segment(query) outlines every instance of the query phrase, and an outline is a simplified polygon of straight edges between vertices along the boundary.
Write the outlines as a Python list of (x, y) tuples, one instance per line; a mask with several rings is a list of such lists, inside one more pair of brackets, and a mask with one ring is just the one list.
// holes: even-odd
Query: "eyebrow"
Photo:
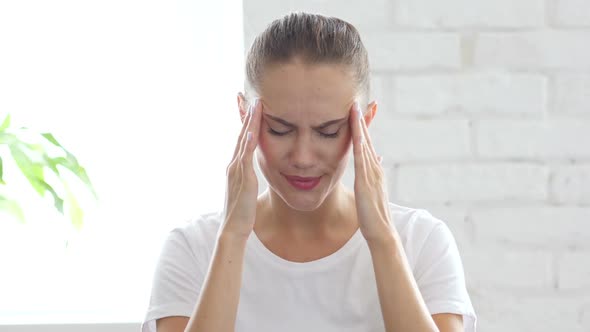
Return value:
[[(312, 126), (313, 129), (318, 130), (323, 129), (332, 125), (342, 122), (348, 118), (348, 116), (342, 118), (328, 121), (321, 124), (317, 126)], [(297, 127), (297, 126), (283, 119), (270, 115), (266, 113), (263, 113), (265, 116), (288, 127)]]

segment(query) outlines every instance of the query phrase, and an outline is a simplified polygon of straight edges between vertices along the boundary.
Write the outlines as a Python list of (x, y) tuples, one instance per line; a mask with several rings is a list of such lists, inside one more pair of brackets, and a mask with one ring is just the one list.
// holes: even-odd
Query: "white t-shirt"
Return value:
[[(313, 331), (332, 332), (368, 332), (385, 331), (369, 247), (358, 229), (345, 245), (333, 254), (314, 261), (302, 263), (288, 261), (274, 254), (263, 245), (253, 231), (248, 239), (244, 259), (242, 280), (235, 332)], [(463, 267), (454, 238), (447, 225), (424, 210), (409, 208), (390, 203), (391, 217), (402, 240), (406, 255), (420, 291), (430, 313), (454, 313), (462, 315), (466, 332), (474, 332), (476, 328), (476, 316), (466, 288)], [(207, 271), (221, 221), (221, 213), (206, 214), (171, 231), (164, 245), (155, 273), (149, 306), (142, 328), (142, 332), (156, 332), (156, 319), (169, 316), (192, 316)]]

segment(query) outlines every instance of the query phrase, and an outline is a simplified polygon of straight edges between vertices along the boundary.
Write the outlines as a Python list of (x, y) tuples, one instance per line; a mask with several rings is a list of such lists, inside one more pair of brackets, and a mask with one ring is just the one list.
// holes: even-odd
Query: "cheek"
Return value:
[[(332, 165), (340, 164), (346, 162), (346, 158), (348, 154), (349, 149), (351, 145), (350, 135), (345, 134), (333, 140), (329, 140), (324, 144), (322, 146), (322, 155), (325, 160), (329, 160)], [(322, 140), (326, 141), (325, 139)]]
[(339, 140), (337, 144), (337, 148), (333, 150), (337, 153), (337, 154), (339, 158), (345, 158), (347, 155), (349, 151), (352, 146), (352, 142), (350, 132), (347, 128), (346, 130), (343, 128), (344, 131), (342, 136)]
[(280, 145), (277, 141), (272, 139), (271, 135), (262, 130), (259, 136), (258, 148), (259, 152), (266, 161), (271, 161), (277, 157), (277, 153), (281, 150)]

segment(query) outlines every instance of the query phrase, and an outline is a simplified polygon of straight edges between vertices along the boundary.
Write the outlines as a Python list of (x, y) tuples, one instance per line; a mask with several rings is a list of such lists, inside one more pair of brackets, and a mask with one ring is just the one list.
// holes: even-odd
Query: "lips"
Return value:
[(294, 187), (300, 190), (310, 190), (317, 186), (319, 184), (321, 177), (309, 177), (289, 176), (285, 175), (285, 177), (290, 184)]

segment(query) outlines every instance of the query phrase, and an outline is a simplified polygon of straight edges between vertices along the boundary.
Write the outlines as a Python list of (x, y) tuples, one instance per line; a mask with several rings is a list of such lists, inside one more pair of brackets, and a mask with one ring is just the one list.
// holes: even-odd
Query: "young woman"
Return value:
[[(225, 211), (204, 215), (171, 232), (164, 246), (155, 275), (150, 305), (142, 328), (143, 332), (217, 331), (259, 332), (296, 331), (405, 331), (475, 331), (476, 317), (466, 289), (462, 264), (455, 241), (447, 226), (424, 210), (400, 206), (388, 201), (380, 159), (373, 147), (367, 128), (375, 118), (378, 104), (369, 101), (369, 67), (367, 53), (355, 27), (339, 19), (303, 13), (293, 13), (273, 22), (254, 42), (247, 57), (245, 94), (238, 94), (239, 113), (243, 124), (227, 174)], [(347, 189), (341, 182), (351, 148), (354, 156), (354, 189)], [(253, 165), (254, 155), (270, 187), (258, 197), (258, 184)]]

